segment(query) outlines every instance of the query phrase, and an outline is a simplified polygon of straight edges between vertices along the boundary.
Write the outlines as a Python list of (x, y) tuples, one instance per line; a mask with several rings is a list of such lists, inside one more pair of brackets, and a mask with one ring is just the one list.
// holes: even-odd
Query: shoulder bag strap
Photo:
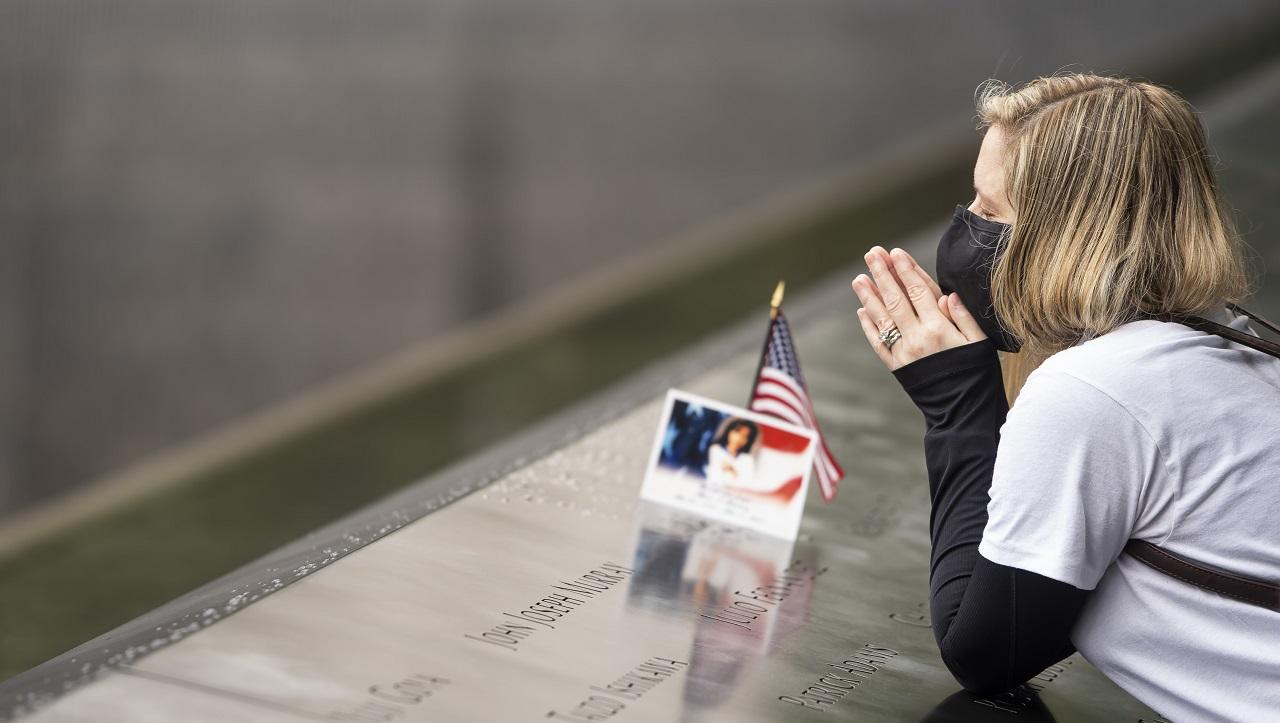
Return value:
[[(1154, 569), (1195, 586), (1280, 613), (1280, 585), (1239, 575), (1212, 567), (1183, 556), (1177, 555), (1149, 542), (1132, 539), (1125, 546), (1124, 551)], [(1163, 314), (1146, 317), (1185, 324), (1192, 328), (1224, 337), (1276, 357), (1280, 357), (1280, 344), (1254, 336), (1198, 316), (1182, 316)], [(1235, 304), (1227, 303), (1228, 308), (1251, 318), (1280, 335), (1280, 328), (1266, 319)]]
[[(1144, 318), (1148, 318), (1179, 323), (1201, 331), (1218, 335), (1276, 357), (1280, 359), (1280, 344), (1247, 333), (1198, 316), (1186, 316), (1165, 313), (1144, 315)], [(1280, 334), (1280, 329), (1266, 319), (1235, 304), (1227, 304), (1228, 307), (1246, 315), (1262, 324), (1274, 332)]]
[(1280, 585), (1250, 578), (1214, 568), (1168, 551), (1149, 542), (1132, 539), (1127, 542), (1123, 551), (1156, 570), (1206, 590), (1272, 610), (1280, 613)]
[(1227, 303), (1226, 306), (1230, 309), (1236, 312), (1247, 316), (1263, 325), (1275, 333), (1280, 334), (1280, 327), (1264, 318), (1260, 315), (1250, 311), (1234, 303)]

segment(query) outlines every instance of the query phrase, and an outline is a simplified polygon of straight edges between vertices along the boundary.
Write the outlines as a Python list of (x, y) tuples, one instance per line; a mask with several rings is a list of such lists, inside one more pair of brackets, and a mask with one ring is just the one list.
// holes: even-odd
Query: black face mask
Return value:
[(939, 286), (944, 294), (956, 292), (967, 309), (974, 315), (983, 331), (994, 343), (997, 349), (1009, 352), (1018, 352), (1022, 342), (1007, 333), (995, 315), (991, 292), (991, 274), (996, 255), (996, 241), (1010, 225), (982, 218), (963, 205), (957, 204), (951, 223), (942, 235), (938, 243), (935, 267)]

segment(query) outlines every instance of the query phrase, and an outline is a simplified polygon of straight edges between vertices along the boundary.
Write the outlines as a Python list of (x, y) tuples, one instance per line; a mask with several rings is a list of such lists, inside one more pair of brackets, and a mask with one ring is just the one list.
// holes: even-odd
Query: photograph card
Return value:
[(794, 539), (798, 533), (815, 452), (816, 436), (813, 431), (776, 418), (672, 388), (667, 393), (640, 497), (787, 539)]

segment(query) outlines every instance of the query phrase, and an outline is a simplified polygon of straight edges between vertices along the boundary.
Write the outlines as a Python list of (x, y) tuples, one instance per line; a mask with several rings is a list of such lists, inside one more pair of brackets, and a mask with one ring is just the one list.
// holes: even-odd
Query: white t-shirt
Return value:
[[(1163, 574), (1120, 552), (1129, 538), (1138, 538), (1215, 567), (1263, 580), (1280, 581), (1280, 359), (1180, 324), (1141, 319), (1052, 355), (1028, 377), (1001, 430), (988, 507), (989, 519), (978, 551), (989, 560), (1093, 590), (1071, 639), (1082, 655), (1123, 689), (1173, 721), (1280, 721), (1280, 614), (1210, 592)], [(1257, 336), (1248, 319), (1223, 307), (1209, 318)]]

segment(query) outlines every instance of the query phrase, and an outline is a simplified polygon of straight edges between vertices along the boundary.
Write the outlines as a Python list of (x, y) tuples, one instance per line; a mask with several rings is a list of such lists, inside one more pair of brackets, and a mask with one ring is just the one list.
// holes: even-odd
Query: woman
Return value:
[(754, 476), (754, 458), (752, 454), (758, 433), (756, 425), (748, 420), (732, 416), (725, 423), (708, 449), (708, 463), (703, 470), (709, 483), (716, 487), (724, 487), (750, 485)]
[(932, 500), (930, 600), (932, 625), (943, 659), (964, 688), (988, 694), (1015, 686), (1075, 650), (1141, 701), (1175, 721), (1272, 721), (1280, 710), (1280, 612), (1197, 588), (1123, 553), (1133, 539), (1256, 581), (1280, 581), (1280, 360), (1221, 336), (1153, 317), (1207, 318), (1256, 338), (1246, 319), (1226, 308), (1249, 291), (1241, 240), (1217, 185), (1204, 133), (1194, 110), (1175, 93), (1154, 84), (1087, 73), (1039, 78), (1016, 90), (994, 80), (980, 86), (977, 109), (985, 133), (974, 170), (975, 199), (957, 208), (937, 250), (937, 284), (905, 252), (874, 247), (866, 257), (871, 275), (854, 278), (858, 318), (870, 344), (926, 417), (925, 453)]

